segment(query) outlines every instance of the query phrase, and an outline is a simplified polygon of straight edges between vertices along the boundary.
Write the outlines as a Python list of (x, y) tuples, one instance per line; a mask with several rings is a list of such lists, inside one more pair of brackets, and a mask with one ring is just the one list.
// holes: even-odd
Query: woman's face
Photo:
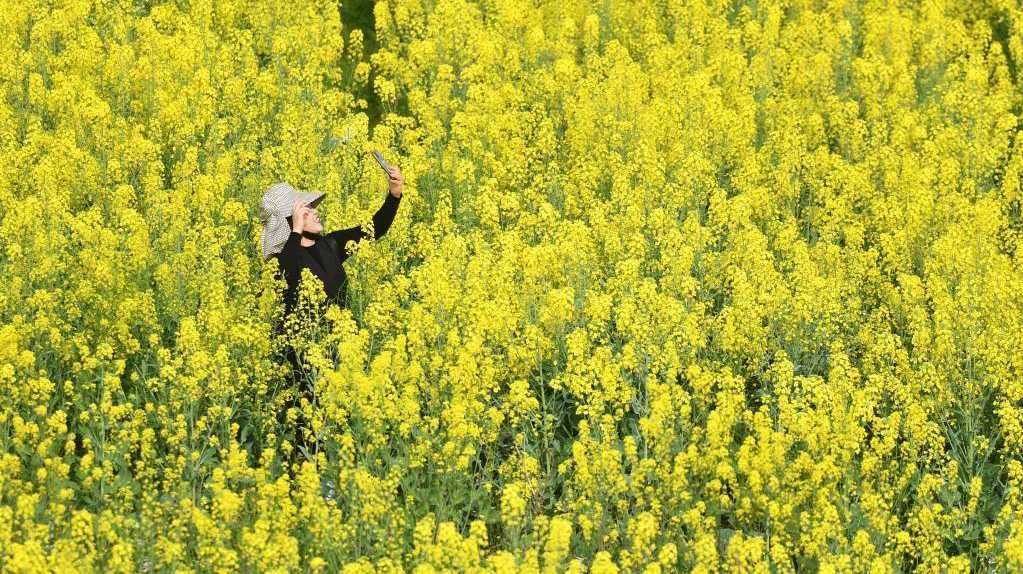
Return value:
[(323, 225), (319, 215), (315, 207), (310, 207), (304, 223), (304, 231), (318, 234), (323, 232)]

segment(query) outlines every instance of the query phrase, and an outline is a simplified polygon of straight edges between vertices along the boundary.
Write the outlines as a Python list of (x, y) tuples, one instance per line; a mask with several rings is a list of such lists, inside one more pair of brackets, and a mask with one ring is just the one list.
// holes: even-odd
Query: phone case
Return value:
[(389, 174), (391, 167), (383, 158), (379, 151), (375, 150), (372, 152), (376, 160), (384, 170), (386, 172)]

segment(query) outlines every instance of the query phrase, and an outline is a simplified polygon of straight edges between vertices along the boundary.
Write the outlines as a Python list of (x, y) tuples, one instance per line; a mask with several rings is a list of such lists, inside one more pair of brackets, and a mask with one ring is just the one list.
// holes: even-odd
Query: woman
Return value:
[[(265, 261), (273, 257), (277, 259), (279, 272), (283, 273), (287, 286), (284, 296), (285, 316), (277, 325), (277, 333), (282, 334), (285, 320), (292, 312), (297, 301), (302, 269), (307, 268), (321, 281), (326, 295), (326, 304), (344, 307), (347, 302), (347, 277), (342, 265), (349, 255), (347, 249), (349, 242), (357, 242), (372, 236), (359, 226), (355, 226), (323, 234), (323, 226), (315, 207), (324, 197), (324, 192), (300, 192), (286, 182), (278, 182), (264, 194), (262, 216), (263, 225), (262, 248)], [(392, 166), (388, 172), (388, 193), (383, 204), (373, 216), (374, 238), (383, 237), (391, 225), (402, 195), (402, 175), (397, 167)], [(292, 381), (300, 393), (312, 402), (309, 374), (299, 360), (292, 345), (286, 344), (286, 354), (292, 369)], [(299, 410), (299, 427), (296, 431), (296, 448), (293, 454), (297, 455), (300, 449), (308, 451), (310, 445), (301, 432), (303, 418)], [(293, 396), (287, 407), (299, 405), (300, 396)]]

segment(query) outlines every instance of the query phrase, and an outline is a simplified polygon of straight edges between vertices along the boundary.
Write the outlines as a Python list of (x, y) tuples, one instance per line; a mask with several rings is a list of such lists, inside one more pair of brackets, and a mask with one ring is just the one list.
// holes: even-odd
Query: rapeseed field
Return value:
[[(529, 2), (518, 0), (237, 1), (7, 0), (0, 16), (0, 482), (0, 572), (513, 572), (562, 573), (1023, 572), (1023, 6), (1016, 0), (670, 0)], [(260, 197), (277, 180), (328, 194), (319, 208), (328, 229), (369, 223), (387, 188), (370, 151), (377, 149), (404, 173), (404, 198), (387, 236), (357, 243), (346, 265), (350, 305), (306, 317), (290, 339), (309, 366), (314, 400), (285, 411), (295, 391), (282, 374), (281, 281), (260, 255)], [(294, 426), (305, 419), (315, 440), (311, 451), (295, 452)], [(316, 278), (305, 275), (301, 311), (319, 308)]]

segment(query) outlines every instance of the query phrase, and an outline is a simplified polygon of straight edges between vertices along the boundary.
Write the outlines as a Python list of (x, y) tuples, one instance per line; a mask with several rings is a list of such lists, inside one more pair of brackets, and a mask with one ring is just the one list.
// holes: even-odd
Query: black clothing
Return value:
[(322, 250), (310, 249), (307, 248), (309, 253), (316, 261), (321, 267), (325, 267), (325, 262), (322, 258)]
[[(292, 231), (280, 253), (275, 254), (288, 285), (284, 295), (286, 314), (290, 314), (296, 302), (299, 282), (302, 268), (306, 267), (323, 282), (328, 302), (344, 307), (347, 302), (346, 286), (347, 280), (342, 264), (349, 256), (345, 248), (349, 241), (357, 242), (371, 236), (357, 226), (327, 233), (312, 246), (303, 247), (300, 242), (302, 234)], [(388, 192), (383, 204), (373, 216), (375, 239), (384, 236), (392, 223), (401, 198), (394, 196)]]
[[(313, 274), (320, 278), (327, 296), (326, 305), (346, 306), (347, 300), (347, 278), (342, 264), (349, 256), (345, 248), (350, 241), (357, 242), (372, 236), (357, 226), (326, 233), (311, 246), (305, 247), (301, 245), (302, 234), (292, 231), (281, 251), (275, 257), (288, 285), (284, 293), (285, 317), (291, 314), (296, 304), (302, 269), (308, 267)], [(291, 344), (286, 344), (284, 351), (291, 368), (291, 386), (297, 391), (289, 400), (284, 411), (278, 414), (278, 422), (285, 423), (283, 416), (291, 406), (299, 408), (301, 396), (313, 402), (313, 394), (310, 385), (310, 374), (301, 362)], [(384, 237), (392, 222), (401, 199), (388, 192), (383, 204), (372, 217), (376, 238)], [(308, 422), (299, 410), (292, 461), (297, 461), (299, 446), (311, 451), (311, 442), (301, 428), (307, 426)], [(277, 335), (284, 334), (283, 319), (277, 323)]]

